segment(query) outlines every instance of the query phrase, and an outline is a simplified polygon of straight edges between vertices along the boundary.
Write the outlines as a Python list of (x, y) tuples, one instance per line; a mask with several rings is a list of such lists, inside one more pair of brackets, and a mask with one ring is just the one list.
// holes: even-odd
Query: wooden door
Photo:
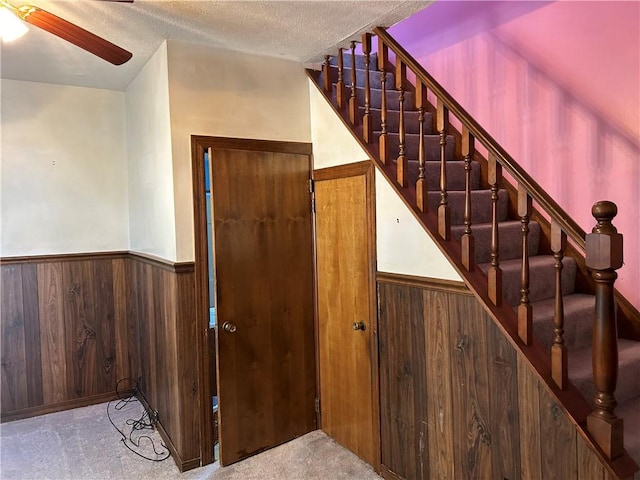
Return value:
[(310, 176), (310, 155), (258, 150), (273, 142), (254, 142), (257, 150), (218, 148), (210, 149), (217, 326), (217, 368), (219, 409), (220, 460), (224, 466), (309, 432), (315, 428), (315, 372), (312, 222), (308, 183)]
[[(368, 162), (316, 171), (315, 176), (317, 290), (320, 399), (322, 430), (377, 469), (379, 463), (379, 432), (378, 405), (375, 297), (375, 260), (372, 165)], [(364, 322), (364, 330), (360, 329), (360, 322)]]

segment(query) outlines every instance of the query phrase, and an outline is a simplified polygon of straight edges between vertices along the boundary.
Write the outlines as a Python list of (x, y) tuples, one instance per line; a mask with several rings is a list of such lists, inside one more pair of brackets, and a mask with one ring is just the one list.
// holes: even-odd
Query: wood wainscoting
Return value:
[(9, 421), (103, 402), (117, 398), (115, 388), (119, 378), (137, 379), (150, 408), (157, 411), (163, 435), (179, 468), (185, 470), (199, 465), (198, 374), (194, 304), (194, 262), (178, 264), (127, 251), (96, 253), (3, 258), (0, 262), (1, 282), (1, 421)]
[(561, 406), (554, 402), (545, 385), (539, 381), (529, 365), (516, 351), (463, 283), (378, 273), (379, 317), (382, 474), (388, 479), (467, 478), (487, 478), (514, 479), (523, 478), (608, 479), (607, 472), (568, 419)]

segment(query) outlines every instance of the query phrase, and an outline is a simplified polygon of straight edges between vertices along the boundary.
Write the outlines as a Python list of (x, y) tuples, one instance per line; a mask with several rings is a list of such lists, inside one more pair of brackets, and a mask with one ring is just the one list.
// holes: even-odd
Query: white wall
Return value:
[[(462, 281), (460, 277), (443, 254), (397, 195), (383, 175), (376, 169), (375, 181), (376, 185), (376, 221), (377, 271)], [(309, 82), (311, 113), (311, 132), (314, 155), (314, 168), (317, 169), (368, 160), (368, 156), (342, 123), (312, 82)]]
[(152, 254), (168, 260), (176, 260), (176, 234), (174, 198), (174, 185), (172, 159), (168, 69), (167, 62), (167, 45), (165, 41), (132, 82), (125, 90), (128, 157), (128, 170), (130, 250)]
[(310, 142), (309, 109), (308, 90), (303, 65), (291, 61), (247, 54), (170, 40), (168, 47), (169, 82), (175, 204), (175, 217), (177, 236), (177, 261), (189, 261), (194, 259), (193, 219), (190, 135), (200, 135), (305, 142)]
[(72, 253), (121, 250), (128, 250), (127, 195), (127, 179), (124, 119), (124, 96), (122, 92), (10, 80), (2, 79), (1, 84), (1, 113), (2, 117), (0, 201), (1, 233), (0, 256)]

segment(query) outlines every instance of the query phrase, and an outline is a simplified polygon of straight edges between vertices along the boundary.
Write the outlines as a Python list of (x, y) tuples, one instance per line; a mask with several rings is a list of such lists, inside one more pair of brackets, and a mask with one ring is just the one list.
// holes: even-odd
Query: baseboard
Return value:
[(387, 480), (405, 480), (404, 478), (398, 475), (391, 470), (386, 466), (382, 463), (380, 466), (380, 472), (379, 472), (382, 477), (383, 478)]
[[(178, 467), (181, 473), (199, 467), (201, 462), (199, 457), (194, 458), (187, 460), (183, 460), (171, 438), (160, 421), (157, 421), (154, 425), (158, 431), (165, 445), (169, 451), (177, 467)], [(145, 396), (140, 391), (140, 394), (136, 396), (147, 412), (153, 412), (153, 409), (148, 402)]]
[[(3, 423), (42, 415), (67, 410), (89, 406), (119, 399), (118, 394), (115, 391), (107, 393), (69, 400), (58, 403), (33, 407), (7, 412), (2, 412), (0, 416), (0, 421)], [(133, 390), (120, 391), (120, 395), (129, 395), (133, 394)]]

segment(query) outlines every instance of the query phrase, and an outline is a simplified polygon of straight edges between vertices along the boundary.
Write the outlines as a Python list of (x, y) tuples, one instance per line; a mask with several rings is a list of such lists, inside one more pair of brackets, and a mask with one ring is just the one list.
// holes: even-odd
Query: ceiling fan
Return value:
[[(24, 21), (51, 33), (115, 65), (121, 65), (132, 58), (132, 53), (54, 14), (48, 12), (36, 6), (26, 5), (15, 7), (6, 0), (0, 0), (0, 7), (4, 7), (7, 11)], [(118, 2), (133, 3), (133, 0), (104, 0)]]

